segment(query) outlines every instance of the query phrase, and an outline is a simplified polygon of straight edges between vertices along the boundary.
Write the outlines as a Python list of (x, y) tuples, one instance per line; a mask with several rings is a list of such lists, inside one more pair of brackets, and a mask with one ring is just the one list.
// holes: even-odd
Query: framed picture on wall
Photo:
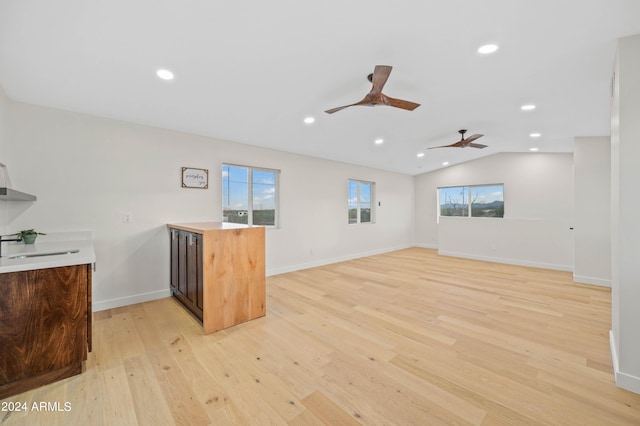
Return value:
[(208, 170), (206, 169), (182, 167), (182, 188), (193, 188), (208, 189)]

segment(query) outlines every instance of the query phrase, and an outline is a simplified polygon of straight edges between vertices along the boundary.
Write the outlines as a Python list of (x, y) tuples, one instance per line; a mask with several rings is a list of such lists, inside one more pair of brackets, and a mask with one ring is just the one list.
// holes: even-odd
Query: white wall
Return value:
[[(277, 169), (281, 170), (280, 212), (282, 229), (267, 230), (267, 270), (270, 274), (382, 252), (413, 245), (414, 208), (413, 203), (413, 177), (171, 131), (14, 102), (9, 102), (10, 138), (5, 148), (14, 186), (37, 196), (37, 202), (24, 204), (14, 203), (9, 212), (10, 230), (34, 227), (43, 231), (92, 230), (98, 268), (94, 276), (94, 306), (97, 310), (167, 296), (169, 292), (169, 239), (165, 223), (222, 219), (221, 164), (225, 162)], [(375, 224), (347, 225), (347, 181), (349, 177), (376, 182), (377, 200), (381, 201)], [(180, 185), (180, 170), (184, 166), (209, 169), (209, 189), (183, 189)], [(133, 223), (122, 223), (122, 212), (132, 212)]]
[(596, 285), (611, 286), (611, 180), (611, 146), (609, 137), (576, 137), (574, 141), (574, 180), (575, 184), (574, 197), (575, 218), (574, 235), (574, 281)]
[(7, 127), (7, 120), (9, 100), (6, 96), (2, 88), (0, 86), (0, 162), (3, 162), (1, 158), (4, 158), (4, 149), (6, 137)]
[[(415, 180), (416, 214), (416, 240), (418, 245), (438, 248), (441, 254), (564, 270), (572, 270), (573, 261), (571, 228), (573, 217), (573, 155), (568, 153), (502, 153), (417, 176)], [(437, 222), (437, 188), (447, 186), (504, 183), (505, 219), (491, 218), (442, 218), (439, 226)]]
[(621, 38), (618, 42), (614, 86), (615, 94), (612, 105), (611, 152), (611, 217), (612, 317), (611, 345), (615, 376), (617, 385), (640, 394), (640, 300), (640, 223), (638, 219), (640, 208), (640, 200), (637, 195), (640, 179), (640, 99), (640, 36)]
[[(6, 163), (5, 147), (6, 143), (8, 122), (7, 121), (9, 100), (0, 86), (0, 163)], [(8, 207), (6, 202), (0, 201), (0, 235), (7, 233), (6, 226), (8, 222)], [(0, 186), (3, 184), (1, 176), (0, 178)]]

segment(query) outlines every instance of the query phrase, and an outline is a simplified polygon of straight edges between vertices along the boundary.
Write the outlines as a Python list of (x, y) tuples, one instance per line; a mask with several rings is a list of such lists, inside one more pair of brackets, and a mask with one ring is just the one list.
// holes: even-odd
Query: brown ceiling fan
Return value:
[(375, 71), (366, 78), (373, 84), (371, 91), (359, 102), (327, 110), (324, 112), (331, 114), (351, 106), (363, 105), (368, 106), (385, 105), (399, 108), (409, 110), (411, 111), (420, 106), (420, 104), (404, 100), (396, 99), (390, 97), (383, 94), (382, 90), (390, 74), (392, 67), (384, 65), (377, 65), (374, 70)]
[(477, 139), (483, 136), (482, 134), (476, 134), (472, 135), (465, 139), (464, 135), (468, 130), (462, 129), (458, 131), (461, 135), (461, 140), (455, 143), (449, 145), (433, 147), (429, 148), (430, 149), (451, 147), (458, 148), (463, 148), (470, 147), (482, 149), (487, 147), (487, 145), (472, 143)]

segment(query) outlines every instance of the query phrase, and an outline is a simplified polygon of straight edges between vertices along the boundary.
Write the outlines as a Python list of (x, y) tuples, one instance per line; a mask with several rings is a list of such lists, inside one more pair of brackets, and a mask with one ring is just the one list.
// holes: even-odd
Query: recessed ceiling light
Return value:
[(444, 166), (450, 165), (449, 164), (449, 162), (446, 161), (441, 164)]
[(531, 104), (526, 104), (521, 106), (521, 110), (526, 111), (530, 111), (535, 109), (536, 107), (535, 105)]
[(381, 138), (379, 138), (374, 141), (374, 142), (376, 145), (380, 145), (384, 143), (384, 140)]
[(498, 45), (494, 44), (487, 44), (478, 48), (478, 53), (483, 54), (490, 54), (496, 52), (498, 49)]
[(165, 80), (173, 80), (174, 78), (174, 73), (166, 69), (158, 69), (156, 73), (159, 78)]
[(539, 149), (540, 148), (534, 147), (533, 147), (529, 149), (531, 152), (537, 152)]
[(538, 138), (542, 135), (539, 133), (530, 133), (529, 136), (533, 138)]
[(419, 158), (423, 157), (425, 155), (422, 151), (421, 153), (418, 153), (417, 156)]
[(304, 123), (309, 124), (311, 124), (315, 122), (315, 118), (310, 116), (304, 118)]

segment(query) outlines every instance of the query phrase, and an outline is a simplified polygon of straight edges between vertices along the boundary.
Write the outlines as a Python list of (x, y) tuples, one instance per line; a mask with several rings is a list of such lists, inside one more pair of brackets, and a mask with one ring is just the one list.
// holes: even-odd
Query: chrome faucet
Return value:
[(18, 242), (23, 240), (20, 238), (6, 239), (2, 239), (2, 236), (0, 236), (0, 257), (1, 257), (1, 253), (2, 245), (1, 243), (8, 242)]

